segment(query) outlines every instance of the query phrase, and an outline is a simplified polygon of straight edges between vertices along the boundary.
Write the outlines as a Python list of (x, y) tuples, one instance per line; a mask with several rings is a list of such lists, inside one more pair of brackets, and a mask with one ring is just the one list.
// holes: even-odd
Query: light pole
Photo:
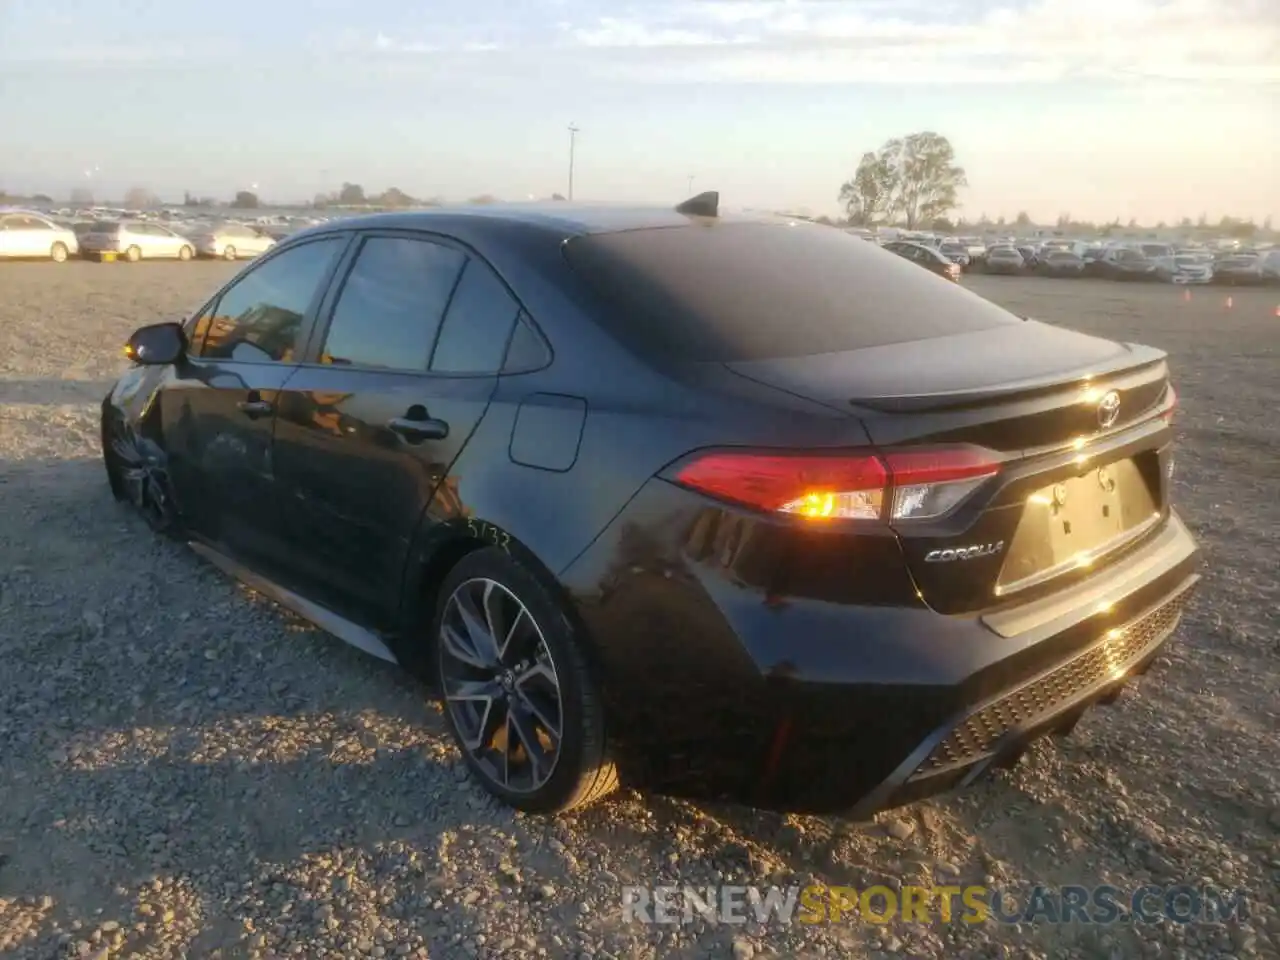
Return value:
[(695, 175), (689, 175), (687, 179), (688, 179), (687, 190), (687, 196), (692, 198), (693, 183), (695, 179)]
[(568, 190), (567, 199), (572, 201), (573, 197), (574, 165), (576, 138), (576, 134), (581, 131), (572, 122), (568, 128), (570, 135), (569, 158), (568, 185)]

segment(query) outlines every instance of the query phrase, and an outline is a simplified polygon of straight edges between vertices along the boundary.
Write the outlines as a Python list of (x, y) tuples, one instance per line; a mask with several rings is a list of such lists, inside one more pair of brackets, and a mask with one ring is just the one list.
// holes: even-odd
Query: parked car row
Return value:
[(128, 219), (107, 219), (70, 222), (31, 211), (0, 212), (0, 259), (49, 259), (60, 263), (77, 256), (84, 259), (122, 259), (128, 262), (156, 259), (190, 260), (200, 257), (234, 260), (256, 257), (275, 245), (278, 239), (259, 226), (233, 222), (190, 226), (184, 231), (160, 222)]
[(999, 275), (1030, 275), (1064, 278), (1094, 277), (1121, 281), (1240, 285), (1280, 284), (1280, 248), (1214, 251), (1197, 248), (1179, 249), (1164, 243), (1090, 244), (1078, 241), (1055, 240), (1034, 243), (1013, 241), (994, 244), (977, 252), (964, 239), (918, 238), (882, 241), (882, 247), (958, 281), (962, 272), (981, 272)]

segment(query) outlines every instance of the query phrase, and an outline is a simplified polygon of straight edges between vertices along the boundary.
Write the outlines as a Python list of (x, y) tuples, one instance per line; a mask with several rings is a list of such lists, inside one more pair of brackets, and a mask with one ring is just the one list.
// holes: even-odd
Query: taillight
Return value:
[(986, 480), (999, 472), (1000, 464), (991, 454), (976, 448), (952, 448), (920, 451), (905, 450), (887, 453), (884, 457), (892, 485), (892, 499), (891, 520), (904, 520), (936, 518), (949, 512)]
[(958, 447), (873, 453), (815, 454), (757, 453), (710, 451), (692, 456), (674, 471), (673, 479), (681, 485), (716, 498), (767, 511), (821, 519), (886, 520), (893, 521), (937, 518), (953, 509), (987, 479), (1000, 471), (999, 460), (986, 451), (968, 447)]
[(1178, 396), (1172, 384), (1169, 384), (1167, 390), (1166, 405), (1161, 415), (1168, 423), (1172, 424), (1178, 405)]

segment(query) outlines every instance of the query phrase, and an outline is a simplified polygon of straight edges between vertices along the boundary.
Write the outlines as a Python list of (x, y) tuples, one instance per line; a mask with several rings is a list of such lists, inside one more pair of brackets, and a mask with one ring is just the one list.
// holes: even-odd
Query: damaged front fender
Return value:
[(154, 367), (135, 367), (126, 372), (103, 401), (101, 427), (103, 458), (112, 492), (116, 499), (132, 504), (154, 530), (169, 534), (177, 533), (179, 513), (168, 468), (168, 457), (163, 446), (159, 407), (166, 369)]

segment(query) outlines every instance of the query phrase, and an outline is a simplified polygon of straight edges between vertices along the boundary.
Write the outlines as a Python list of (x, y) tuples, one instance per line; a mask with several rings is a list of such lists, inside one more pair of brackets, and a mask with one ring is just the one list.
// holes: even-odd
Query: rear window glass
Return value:
[(1021, 320), (998, 306), (891, 253), (840, 231), (820, 226), (792, 226), (763, 223), (720, 223), (708, 226), (645, 229), (573, 238), (563, 249), (571, 265), (610, 307), (599, 312), (599, 323), (622, 342), (643, 353), (687, 360), (728, 362), (838, 352), (1020, 324)]

